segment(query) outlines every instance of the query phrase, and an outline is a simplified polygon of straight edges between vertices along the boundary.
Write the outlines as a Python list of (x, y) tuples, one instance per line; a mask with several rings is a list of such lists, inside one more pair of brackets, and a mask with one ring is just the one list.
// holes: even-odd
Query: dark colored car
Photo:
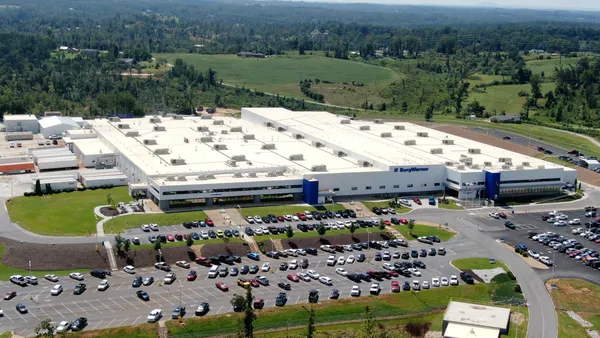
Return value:
[(359, 262), (363, 262), (367, 259), (366, 258), (365, 254), (360, 253), (359, 255), (358, 253), (356, 260)]
[(505, 227), (509, 229), (515, 230), (516, 228), (515, 224), (514, 223), (510, 221), (506, 221), (504, 224)]
[[(412, 264), (415, 268), (416, 267), (420, 268), (425, 269), (426, 267), (425, 263), (421, 262), (423, 261), (417, 260), (413, 260)], [(413, 266), (409, 266), (409, 268), (411, 267)]]
[(409, 259), (410, 257), (410, 253), (408, 252), (403, 252), (401, 256), (402, 259)]
[(92, 270), (90, 273), (90, 275), (97, 278), (104, 279), (106, 276), (106, 272), (102, 270)]
[(132, 287), (140, 287), (142, 284), (142, 278), (141, 276), (138, 276), (134, 277), (132, 284)]
[(319, 294), (317, 290), (310, 290), (309, 293), (309, 298), (308, 296), (309, 303), (317, 303), (319, 298)]
[(425, 249), (421, 249), (419, 252), (419, 256), (422, 257), (426, 257), (427, 255), (427, 251)]
[(17, 295), (16, 291), (9, 291), (4, 297), (3, 299), (5, 300), (9, 300), (13, 299)]
[(80, 331), (84, 329), (87, 326), (88, 322), (86, 318), (84, 317), (80, 317), (78, 318), (72, 322), (71, 326), (71, 330), (74, 331)]
[(240, 273), (243, 274), (248, 274), (250, 269), (248, 265), (243, 265), (240, 269)]
[(173, 311), (172, 314), (172, 319), (178, 319), (184, 316), (186, 312), (186, 308), (182, 306), (176, 306)]
[(258, 299), (254, 301), (253, 305), (254, 309), (262, 309), (264, 306), (264, 299)]
[(279, 270), (284, 271), (288, 269), (288, 264), (286, 262), (282, 262), (281, 264), (280, 262)]
[(190, 270), (187, 276), (187, 280), (189, 281), (193, 281), (196, 280), (197, 276), (197, 272), (194, 270)]
[(28, 310), (24, 304), (20, 303), (17, 303), (15, 307), (18, 312), (22, 314), (27, 313), (28, 311)]
[(410, 291), (411, 289), (411, 287), (409, 281), (404, 281), (403, 284), (402, 289), (405, 291)]
[(260, 276), (256, 278), (256, 281), (262, 285), (264, 286), (268, 286), (269, 285), (269, 281), (266, 277), (262, 276)]
[(284, 292), (280, 293), (279, 294), (276, 299), (276, 306), (284, 306), (287, 302), (287, 297), (286, 293), (282, 293)]
[(291, 290), (291, 284), (289, 283), (284, 282), (280, 282), (279, 281), (278, 286), (281, 288), (285, 290)]
[(461, 279), (466, 283), (469, 284), (474, 284), (474, 280), (472, 276), (467, 272), (461, 272), (460, 275)]
[(149, 286), (152, 285), (154, 281), (154, 277), (146, 277), (143, 281), (143, 283), (141, 283), (145, 286)]
[(380, 252), (376, 252), (375, 255), (375, 261), (380, 261), (382, 260), (382, 256)]
[(256, 274), (259, 270), (259, 269), (258, 265), (251, 265), (249, 271), (250, 274)]
[(205, 315), (210, 309), (209, 303), (204, 302), (202, 303), (201, 303), (195, 311), (195, 315), (200, 316)]
[(146, 292), (142, 290), (140, 290), (136, 292), (137, 297), (145, 301), (149, 301), (149, 294)]
[(79, 295), (83, 293), (86, 289), (86, 284), (82, 283), (78, 283), (75, 287), (73, 292), (75, 295)]
[(330, 294), (330, 299), (338, 299), (339, 297), (339, 291), (337, 289), (333, 289)]
[(410, 254), (412, 258), (416, 258), (420, 255), (419, 254), (417, 250), (411, 250), (411, 254)]

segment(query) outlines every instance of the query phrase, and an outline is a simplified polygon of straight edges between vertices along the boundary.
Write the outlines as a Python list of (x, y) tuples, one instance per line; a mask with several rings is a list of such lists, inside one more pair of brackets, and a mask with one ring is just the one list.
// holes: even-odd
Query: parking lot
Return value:
[(528, 249), (536, 251), (541, 255), (550, 257), (554, 262), (554, 267), (547, 270), (534, 269), (545, 278), (549, 279), (553, 277), (574, 277), (583, 278), (600, 283), (600, 270), (591, 268), (583, 263), (538, 242), (529, 239), (527, 235), (528, 231), (533, 231), (538, 233), (553, 232), (563, 236), (568, 239), (575, 239), (585, 247), (594, 250), (600, 250), (600, 244), (572, 233), (573, 229), (580, 228), (585, 228), (584, 222), (594, 221), (595, 217), (590, 218), (586, 218), (584, 210), (566, 210), (558, 212), (565, 214), (569, 220), (578, 219), (581, 221), (581, 225), (556, 226), (552, 224), (542, 220), (542, 213), (515, 214), (517, 215), (508, 214), (507, 219), (515, 224), (516, 228), (512, 230), (504, 227), (505, 219), (494, 219), (490, 217), (481, 216), (476, 219), (483, 231), (493, 232), (493, 237), (498, 239), (502, 238), (508, 244), (512, 246), (519, 244), (525, 244)]
[[(89, 323), (86, 330), (138, 324), (145, 322), (147, 316), (152, 309), (162, 309), (163, 315), (169, 319), (174, 306), (181, 304), (187, 307), (187, 317), (194, 316), (193, 310), (202, 302), (207, 302), (211, 305), (209, 315), (224, 313), (232, 311), (230, 300), (234, 293), (244, 293), (243, 289), (235, 284), (238, 276), (208, 279), (208, 268), (192, 263), (191, 269), (198, 271), (198, 278), (191, 282), (186, 279), (188, 270), (174, 266), (173, 262), (169, 262), (177, 276), (177, 280), (171, 285), (159, 285), (167, 273), (153, 268), (138, 269), (136, 276), (152, 277), (156, 280), (153, 285), (134, 288), (130, 285), (134, 276), (121, 271), (115, 272), (108, 278), (111, 287), (105, 291), (97, 291), (99, 279), (86, 275), (84, 282), (88, 288), (82, 295), (73, 295), (73, 287), (80, 282), (62, 276), (58, 283), (64, 287), (64, 292), (56, 297), (49, 293), (55, 283), (50, 282), (39, 276), (39, 285), (20, 287), (7, 281), (0, 283), (0, 294), (14, 290), (19, 294), (10, 301), (3, 301), (4, 318), (0, 319), (4, 328), (14, 330), (16, 334), (25, 335), (31, 334), (33, 329), (42, 319), (51, 318), (54, 324), (64, 320), (71, 321), (80, 316), (88, 318)], [(332, 289), (339, 289), (340, 298), (350, 297), (350, 291), (353, 285), (359, 285), (363, 295), (367, 295), (371, 282), (355, 283), (335, 273), (336, 266), (327, 266), (326, 261), (330, 254), (320, 251), (317, 256), (308, 255), (309, 267), (304, 270), (313, 269), (322, 276), (330, 277), (333, 282), (330, 287), (315, 280), (295, 282), (288, 281), (286, 275), (303, 271), (303, 269), (278, 271), (279, 263), (303, 257), (291, 257), (277, 260), (267, 259), (261, 254), (261, 261), (257, 262), (245, 258), (237, 266), (257, 264), (260, 268), (264, 262), (270, 262), (272, 269), (268, 272), (259, 271), (255, 276), (250, 274), (243, 277), (266, 276), (270, 281), (270, 285), (253, 288), (254, 297), (264, 299), (266, 307), (274, 306), (275, 297), (282, 289), (277, 286), (277, 282), (286, 281), (293, 287), (287, 292), (289, 305), (308, 301), (308, 291), (314, 289), (319, 291), (320, 300), (328, 299)], [(380, 281), (382, 292), (390, 292), (391, 280), (398, 280), (401, 285), (404, 280), (430, 281), (434, 277), (449, 277), (459, 272), (448, 263), (453, 259), (467, 257), (488, 257), (487, 251), (476, 243), (465, 240), (459, 235), (450, 241), (433, 246), (437, 248), (444, 246), (448, 254), (444, 256), (438, 255), (418, 258), (427, 265), (426, 269), (420, 269), (422, 276), (415, 276), (408, 278), (400, 276)], [(349, 273), (364, 273), (370, 270), (383, 270), (383, 261), (373, 261), (375, 249), (363, 251), (367, 256), (367, 260), (362, 263), (346, 264), (342, 267)], [(421, 243), (411, 242), (411, 246), (407, 248), (400, 247), (386, 249), (393, 253), (433, 247)], [(145, 302), (136, 297), (135, 292), (140, 289), (149, 292), (150, 300)], [(30, 313), (20, 314), (15, 310), (16, 303), (24, 303), (27, 307)], [(215, 287), (215, 281), (223, 281), (230, 287), (228, 292), (221, 291)], [(335, 254), (346, 256), (359, 253), (355, 251)], [(393, 258), (389, 263), (406, 260)]]

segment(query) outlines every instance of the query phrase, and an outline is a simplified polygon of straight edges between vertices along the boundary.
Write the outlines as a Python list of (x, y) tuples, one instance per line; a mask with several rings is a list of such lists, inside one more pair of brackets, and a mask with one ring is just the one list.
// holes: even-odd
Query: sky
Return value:
[(593, 10), (600, 11), (600, 0), (303, 0), (313, 2), (358, 3), (374, 3), (397, 4), (426, 5), (461, 6), (479, 6), (483, 5), (488, 6), (511, 8), (555, 9), (588, 10)]

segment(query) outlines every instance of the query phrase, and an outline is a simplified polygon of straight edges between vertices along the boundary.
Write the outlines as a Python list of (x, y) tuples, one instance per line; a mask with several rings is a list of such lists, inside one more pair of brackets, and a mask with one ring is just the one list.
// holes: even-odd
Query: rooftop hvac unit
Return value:
[(207, 176), (203, 174), (204, 175), (201, 175), (197, 176), (197, 180), (207, 180)]
[(469, 148), (468, 151), (469, 154), (481, 154), (481, 149), (475, 148)]
[(351, 120), (347, 119), (343, 119), (339, 122), (342, 124), (350, 124), (351, 122)]
[(184, 165), (186, 164), (185, 159), (177, 158), (172, 158), (170, 161), (171, 165)]
[(222, 120), (213, 120), (213, 125), (224, 125), (224, 121)]
[(432, 148), (431, 150), (430, 148), (430, 153), (433, 154), (441, 154), (443, 153), (443, 149), (441, 148)]
[(492, 166), (492, 162), (486, 161), (485, 163), (484, 161), (484, 166), (488, 167), (491, 166)]
[(304, 136), (302, 134), (298, 133), (293, 133), (293, 137), (296, 139), (304, 139)]
[(144, 139), (143, 142), (144, 145), (156, 145), (157, 143), (158, 142), (154, 139)]
[(109, 117), (109, 122), (121, 122), (121, 119), (119, 117), (113, 116), (114, 117)]
[(382, 124), (385, 122), (381, 119), (375, 119), (374, 122), (376, 124)]
[(359, 127), (359, 130), (364, 131), (370, 130), (370, 126), (366, 125), (363, 125)]
[(226, 161), (226, 165), (231, 167), (235, 167), (237, 166), (237, 162), (234, 160), (230, 159)]
[(504, 164), (506, 165), (502, 165), (502, 169), (509, 169), (512, 167), (509, 165)]
[(268, 128), (273, 128), (274, 126), (275, 125), (271, 122), (265, 122), (264, 125)]
[(480, 169), (480, 165), (478, 164), (472, 164), (471, 167), (471, 169)]
[(227, 145), (223, 144), (215, 144), (213, 147), (213, 149), (218, 150), (227, 150)]
[(518, 170), (523, 170), (524, 168), (524, 166), (522, 165), (517, 165), (516, 168)]
[(513, 160), (510, 158), (501, 157), (497, 160), (500, 162), (510, 162)]
[(319, 148), (323, 147), (326, 145), (321, 142), (317, 141), (313, 141), (312, 144), (314, 147)]
[(184, 143), (189, 143), (189, 139), (186, 137), (183, 138)]
[(303, 155), (304, 154), (293, 154), (288, 157), (290, 159), (288, 160), (295, 161), (299, 161), (304, 160)]
[(257, 178), (257, 176), (256, 172), (250, 172), (249, 174), (248, 172), (248, 177), (251, 178)]
[(152, 117), (149, 119), (150, 123), (160, 123), (162, 122), (160, 118), (161, 117)]
[(468, 162), (472, 162), (473, 159), (470, 157), (461, 157), (459, 160), (459, 162), (463, 163)]
[(278, 176), (282, 176), (284, 175), (284, 171), (278, 170), (279, 171), (275, 171), (275, 175)]
[(212, 119), (212, 115), (207, 114), (203, 114), (202, 116), (201, 114), (201, 119)]
[(446, 161), (445, 164), (447, 166), (453, 166), (454, 164), (454, 162), (450, 161)]
[(457, 170), (465, 170), (465, 165), (459, 165), (455, 168), (457, 168)]
[(287, 129), (284, 127), (281, 126), (276, 129), (280, 132), (285, 132)]
[(442, 139), (442, 144), (447, 145), (452, 145), (454, 144), (454, 140), (450, 139), (444, 139), (443, 141)]
[(405, 126), (403, 125), (395, 125), (394, 128), (396, 130), (405, 130)]
[(343, 151), (337, 150), (338, 151), (334, 151), (334, 154), (339, 157), (343, 157), (347, 156), (347, 153)]
[(417, 132), (417, 136), (420, 137), (428, 137), (428, 133), (426, 132)]
[(324, 172), (328, 169), (326, 169), (326, 165), (322, 164), (318, 165), (315, 165), (311, 167), (311, 171), (316, 172)]
[(121, 123), (117, 124), (118, 129), (130, 129), (130, 125), (125, 123)]
[(233, 177), (237, 178), (241, 178), (243, 177), (242, 173), (238, 172), (234, 173)]
[(362, 167), (371, 167), (373, 166), (372, 162), (364, 160), (358, 160), (358, 165)]
[(171, 118), (174, 120), (182, 120), (185, 118), (181, 115), (175, 115)]
[(223, 129), (222, 131), (221, 129), (221, 134), (228, 134), (228, 131)]
[(208, 132), (209, 130), (208, 126), (197, 126), (197, 131), (200, 132)]
[(163, 126), (155, 125), (154, 127), (153, 125), (153, 130), (156, 131), (166, 131), (166, 130), (165, 126)]
[(230, 127), (230, 132), (242, 132), (242, 127), (232, 127), (231, 129)]
[(200, 142), (204, 143), (208, 143), (213, 142), (213, 138), (209, 136), (205, 136), (200, 138)]
[(245, 140), (255, 140), (255, 135), (253, 134), (246, 134), (248, 135), (244, 135), (243, 138)]
[(173, 176), (167, 176), (165, 180), (168, 181), (176, 181), (176, 178)]
[(124, 134), (128, 137), (138, 137), (140, 136), (139, 131), (129, 131)]
[(270, 171), (267, 173), (267, 177), (273, 177), (277, 176), (275, 171)]
[(177, 179), (177, 181), (187, 181), (187, 178), (184, 176), (178, 176)]
[(471, 161), (466, 161), (462, 163), (467, 166), (470, 166), (474, 163)]
[(275, 144), (271, 143), (267, 144), (263, 144), (261, 147), (261, 149), (266, 150), (271, 150), (276, 149), (276, 148)]
[(538, 169), (545, 169), (545, 165), (538, 165)]
[(198, 180), (204, 180), (215, 179), (215, 178), (214, 174), (202, 174), (197, 177)]
[(528, 162), (524, 161), (523, 163), (522, 161), (522, 166), (527, 167), (531, 166), (530, 165), (530, 162)]
[(158, 149), (154, 149), (153, 153), (156, 155), (165, 155), (170, 153), (169, 149), (167, 148), (156, 148)]
[(392, 133), (390, 132), (382, 132), (381, 135), (382, 138), (390, 138), (392, 137)]
[(416, 145), (416, 141), (414, 140), (405, 140), (404, 143), (406, 145)]
[(246, 161), (246, 159), (245, 155), (235, 155), (231, 157), (232, 160), (239, 161)]

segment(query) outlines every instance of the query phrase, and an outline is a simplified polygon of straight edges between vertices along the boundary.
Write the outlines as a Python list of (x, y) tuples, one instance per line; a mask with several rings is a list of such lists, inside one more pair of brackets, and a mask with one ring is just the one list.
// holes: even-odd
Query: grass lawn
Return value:
[[(354, 299), (344, 299), (336, 301), (325, 300), (319, 304), (313, 304), (317, 324), (345, 320), (361, 319), (366, 304), (372, 309), (374, 317), (422, 313), (445, 308), (450, 299), (455, 298), (471, 299), (481, 302), (488, 302), (490, 299), (488, 286), (484, 284), (476, 285), (462, 285), (457, 287), (438, 289), (433, 289), (418, 293), (408, 292), (402, 292), (398, 294), (383, 294), (377, 297), (362, 297)], [(187, 329), (180, 326), (177, 322), (167, 320), (167, 325), (172, 336), (189, 332), (196, 332), (195, 337), (205, 337), (230, 333), (235, 331), (239, 314), (226, 314), (199, 318), (185, 319)], [(258, 312), (254, 330), (261, 330), (279, 327), (305, 325), (307, 317), (306, 312), (299, 305), (289, 305), (282, 308), (269, 308)]]
[[(477, 100), (481, 105), (485, 106), (487, 111), (491, 111), (496, 110), (499, 114), (503, 111), (510, 115), (522, 111), (522, 107), (527, 97), (519, 97), (518, 94), (521, 91), (530, 92), (531, 88), (530, 84), (524, 84), (522, 85), (500, 85), (487, 87), (485, 91), (481, 92), (470, 91), (468, 101), (470, 102)], [(543, 94), (555, 88), (555, 83), (541, 83), (541, 90)]]
[(274, 214), (278, 216), (289, 214), (295, 214), (299, 212), (310, 211), (318, 211), (322, 212), (327, 210), (332, 211), (337, 211), (346, 209), (340, 204), (326, 204), (328, 205), (318, 206), (317, 207), (308, 205), (304, 206), (290, 205), (255, 207), (242, 208), (241, 210), (244, 217), (257, 215), (261, 216), (265, 216), (269, 214)]
[(438, 203), (438, 208), (444, 209), (455, 210), (464, 210), (464, 207), (460, 205), (457, 205), (457, 203), (455, 200), (447, 199), (448, 203)]
[(160, 225), (168, 225), (181, 224), (186, 221), (195, 221), (207, 219), (207, 215), (202, 211), (190, 211), (188, 212), (158, 213), (156, 214), (138, 214), (123, 216), (111, 219), (104, 224), (104, 229), (105, 233), (118, 233), (127, 228), (134, 228), (139, 227), (143, 224), (154, 223)]
[(441, 241), (445, 241), (450, 239), (456, 235), (455, 233), (444, 230), (439, 228), (435, 226), (424, 225), (416, 223), (412, 231), (412, 236), (408, 234), (410, 230), (408, 229), (407, 225), (398, 225), (394, 227), (408, 240), (415, 240), (419, 237), (424, 236), (435, 236), (439, 237)]
[(8, 338), (12, 337), (12, 333), (8, 331), (5, 331), (7, 332), (2, 332), (4, 333), (0, 334), (0, 338)]
[[(388, 208), (390, 207), (388, 201), (384, 201), (374, 202), (364, 201), (366, 202), (361, 202), (364, 206), (370, 210), (372, 210), (373, 207)], [(406, 213), (412, 210), (411, 208), (404, 206), (399, 206), (401, 207), (394, 208), (398, 214)]]
[(496, 260), (494, 264), (490, 264), (489, 258), (464, 258), (460, 259), (454, 260), (450, 263), (455, 267), (462, 270), (469, 270), (478, 269), (476, 270), (485, 269), (491, 269), (501, 267), (506, 271), (510, 271), (503, 262)]
[(67, 337), (103, 338), (103, 337), (118, 338), (153, 338), (157, 337), (157, 324), (146, 323), (138, 325), (113, 328), (100, 330), (88, 331), (70, 332)]
[[(300, 231), (295, 231), (292, 238), (297, 238), (316, 237), (321, 236), (315, 231), (302, 232)], [(347, 234), (351, 234), (350, 229), (343, 229), (341, 230), (327, 230), (323, 236), (342, 235)], [(369, 233), (378, 233), (383, 231), (377, 227), (372, 228), (358, 228), (355, 230), (355, 234)], [(276, 234), (278, 235), (255, 236), (256, 239), (285, 239), (287, 238), (286, 234)]]
[(118, 187), (110, 189), (88, 190), (80, 192), (63, 193), (43, 196), (24, 197), (16, 197), (6, 204), (11, 221), (32, 232), (43, 235), (54, 236), (67, 236), (88, 235), (96, 233), (96, 223), (93, 209), (97, 206), (107, 204), (106, 198), (109, 193), (116, 202), (128, 202), (133, 199), (127, 194), (127, 187)]
[(542, 159), (542, 160), (550, 162), (568, 167), (577, 167), (576, 165), (569, 162), (565, 161), (553, 156), (549, 156), (545, 154), (540, 154), (536, 155), (536, 158)]
[(42, 279), (45, 274), (54, 274), (58, 276), (64, 276), (69, 274), (73, 272), (80, 272), (85, 274), (92, 269), (59, 270), (55, 271), (37, 271), (33, 270), (30, 274), (29, 270), (25, 270), (11, 267), (2, 264), (2, 258), (5, 249), (4, 245), (0, 244), (0, 280), (9, 280), (11, 275), (33, 275), (39, 278), (37, 279)]
[(591, 283), (583, 280), (575, 279), (556, 279), (548, 282), (550, 282), (557, 285), (557, 289), (551, 291), (551, 295), (557, 308), (579, 312), (591, 313), (596, 314), (600, 314), (600, 286)]
[(562, 60), (558, 57), (553, 57), (552, 59), (536, 60), (531, 60), (526, 62), (527, 67), (531, 70), (533, 74), (541, 74), (542, 70), (545, 74), (545, 77), (549, 77), (555, 73), (555, 68), (560, 68), (561, 66), (566, 68), (572, 65), (574, 66), (580, 58), (562, 58)]
[(563, 338), (575, 338), (588, 337), (587, 331), (577, 322), (568, 315), (566, 311), (561, 311), (557, 311), (558, 321), (558, 337)]
[[(195, 240), (192, 245), (217, 244), (222, 244), (226, 242), (221, 238), (214, 239), (207, 239)], [(173, 242), (161, 243), (161, 248), (186, 246), (186, 240), (182, 241), (177, 241)], [(132, 245), (131, 248), (132, 250), (154, 248), (154, 243), (148, 243), (146, 244), (136, 245)], [(229, 238), (228, 243), (240, 243), (244, 241), (239, 238)]]

